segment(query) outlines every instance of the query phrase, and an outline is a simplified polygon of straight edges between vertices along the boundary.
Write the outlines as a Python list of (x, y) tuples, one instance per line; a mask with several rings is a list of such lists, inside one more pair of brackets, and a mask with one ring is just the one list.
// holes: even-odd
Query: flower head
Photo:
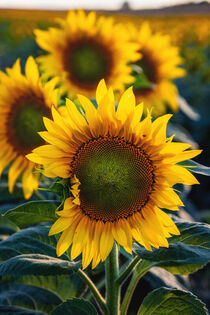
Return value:
[(8, 174), (9, 180), (9, 192), (13, 192), (14, 185), (18, 177), (22, 174), (22, 182), (24, 195), (27, 200), (38, 187), (38, 180), (39, 176), (35, 169), (35, 164), (24, 157), (33, 149), (44, 143), (43, 139), (36, 133), (44, 129), (42, 117), (45, 116), (51, 117), (51, 113), (50, 109), (52, 104), (57, 105), (57, 90), (54, 89), (57, 81), (56, 79), (51, 80), (43, 86), (40, 79), (37, 65), (32, 57), (29, 57), (26, 63), (24, 76), (21, 72), (20, 63), (18, 59), (12, 68), (6, 68), (7, 73), (0, 72), (0, 131), (0, 174), (11, 163)]
[(141, 59), (135, 63), (143, 72), (150, 84), (150, 86), (140, 87), (134, 82), (134, 92), (137, 99), (143, 101), (146, 107), (152, 109), (154, 115), (158, 115), (163, 114), (166, 110), (166, 105), (169, 105), (174, 112), (178, 109), (177, 96), (178, 92), (176, 87), (171, 80), (181, 77), (185, 75), (185, 70), (179, 67), (183, 61), (179, 54), (179, 49), (171, 44), (169, 36), (158, 33), (153, 34), (148, 23), (146, 21), (139, 30), (131, 28), (132, 39), (139, 44), (139, 51), (141, 54)]
[(173, 234), (178, 235), (179, 231), (168, 215), (159, 208), (178, 210), (178, 206), (184, 205), (172, 187), (175, 183), (181, 183), (189, 185), (198, 183), (195, 177), (185, 168), (176, 164), (176, 163), (193, 157), (200, 153), (200, 150), (186, 150), (191, 146), (185, 143), (172, 142), (172, 138), (166, 139), (166, 127), (171, 115), (162, 116), (153, 122), (149, 113), (145, 119), (140, 122), (143, 109), (143, 104), (136, 105), (132, 87), (125, 91), (120, 100), (116, 111), (113, 90), (107, 88), (103, 80), (99, 83), (96, 93), (97, 109), (85, 96), (77, 95), (84, 111), (79, 112), (73, 102), (67, 99), (66, 104), (68, 115), (63, 119), (53, 107), (52, 109), (53, 121), (45, 118), (44, 122), (48, 131), (39, 133), (48, 144), (34, 149), (32, 153), (27, 156), (31, 161), (43, 164), (45, 175), (53, 178), (58, 176), (69, 180), (70, 197), (66, 199), (63, 210), (56, 212), (60, 217), (51, 228), (50, 235), (63, 232), (57, 244), (57, 255), (62, 255), (71, 245), (71, 258), (74, 259), (82, 253), (83, 269), (91, 263), (93, 268), (101, 261), (105, 260), (109, 254), (115, 241), (122, 246), (130, 253), (132, 252), (132, 241), (137, 241), (150, 251), (152, 247), (168, 246), (167, 238)]
[(129, 84), (135, 80), (131, 75), (131, 68), (127, 64), (138, 59), (140, 55), (137, 52), (138, 45), (129, 41), (129, 35), (125, 28), (119, 24), (115, 24), (111, 18), (106, 18), (102, 16), (97, 18), (95, 12), (91, 12), (88, 14), (81, 10), (76, 11), (69, 11), (66, 19), (59, 20), (60, 28), (51, 28), (47, 31), (37, 30), (35, 31), (37, 43), (45, 50), (50, 53), (48, 55), (39, 57), (38, 60), (47, 77), (55, 76), (59, 76), (62, 82), (63, 90), (71, 96), (76, 93), (82, 93), (87, 96), (94, 97), (96, 87), (101, 78), (105, 78), (108, 84), (113, 86), (114, 90), (124, 90), (124, 84)]

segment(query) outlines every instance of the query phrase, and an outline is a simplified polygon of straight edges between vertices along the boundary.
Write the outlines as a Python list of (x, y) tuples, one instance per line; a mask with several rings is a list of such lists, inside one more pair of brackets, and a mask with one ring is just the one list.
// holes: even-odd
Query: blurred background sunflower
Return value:
[(171, 107), (172, 111), (177, 111), (178, 107), (178, 90), (172, 80), (181, 77), (185, 75), (185, 69), (178, 67), (183, 63), (183, 59), (179, 56), (179, 48), (171, 45), (170, 40), (170, 36), (166, 35), (162, 35), (158, 32), (152, 33), (150, 25), (146, 22), (138, 29), (132, 28), (131, 31), (133, 40), (139, 44), (139, 51), (141, 54), (141, 58), (134, 65), (135, 76), (136, 78), (134, 85), (134, 92), (138, 100), (144, 102), (146, 107), (152, 110), (153, 114), (156, 116), (166, 112), (166, 107), (167, 105)]
[(129, 35), (125, 27), (121, 24), (117, 24), (109, 17), (97, 17), (94, 11), (87, 14), (81, 10), (79, 11), (70, 11), (65, 19), (57, 20), (61, 28), (51, 28), (47, 31), (35, 30), (36, 40), (40, 47), (50, 53), (46, 56), (41, 56), (38, 58), (45, 77), (60, 76), (63, 91), (71, 96), (77, 93), (81, 93), (90, 97), (94, 97), (94, 92), (98, 83), (102, 78), (106, 78), (107, 84), (112, 85), (114, 90), (123, 90), (125, 85), (134, 81), (134, 79), (131, 75), (131, 68), (128, 63), (136, 60), (141, 56), (137, 52), (138, 44), (129, 42)]
[(0, 72), (0, 148), (0, 174), (9, 165), (8, 177), (9, 191), (12, 193), (16, 181), (21, 174), (22, 176), (22, 183), (24, 195), (26, 199), (30, 198), (34, 190), (38, 189), (39, 175), (35, 168), (35, 164), (28, 161), (24, 156), (38, 145), (42, 144), (44, 140), (36, 133), (44, 129), (42, 118), (44, 116), (51, 117), (50, 107), (53, 103), (57, 108), (57, 91), (55, 87), (57, 79), (55, 78), (48, 82), (43, 87), (39, 73), (38, 67), (33, 57), (29, 57), (26, 62), (25, 71), (25, 75), (21, 74), (20, 62), (19, 58), (12, 68), (7, 68), (7, 73)]

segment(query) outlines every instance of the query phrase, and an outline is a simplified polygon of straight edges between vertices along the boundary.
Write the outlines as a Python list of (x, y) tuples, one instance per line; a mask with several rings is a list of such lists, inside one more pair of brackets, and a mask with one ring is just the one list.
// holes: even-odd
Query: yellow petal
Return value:
[(198, 155), (203, 151), (201, 150), (188, 150), (176, 155), (173, 157), (166, 158), (165, 161), (168, 163), (176, 163), (186, 160), (190, 159)]
[(135, 109), (136, 103), (135, 97), (133, 92), (133, 88), (131, 87), (124, 92), (119, 102), (116, 115), (118, 119), (124, 122), (129, 114)]
[(61, 256), (70, 246), (72, 243), (76, 227), (77, 227), (79, 221), (79, 217), (77, 217), (72, 223), (62, 234), (57, 244), (56, 253), (57, 251), (57, 256)]
[(12, 193), (13, 191), (14, 185), (17, 179), (23, 171), (27, 165), (28, 163), (28, 161), (21, 156), (19, 156), (13, 163), (9, 170), (8, 175), (9, 192)]
[(103, 262), (107, 257), (112, 249), (114, 241), (111, 229), (111, 227), (110, 223), (105, 223), (103, 227), (103, 228), (100, 240), (100, 255)]
[(192, 173), (183, 167), (178, 165), (172, 165), (174, 166), (166, 167), (166, 168), (162, 170), (162, 174), (164, 175), (170, 186), (172, 186), (176, 184), (177, 183), (181, 183), (185, 185), (190, 185), (199, 184), (199, 182), (198, 181)]
[(69, 218), (63, 217), (61, 217), (56, 220), (56, 221), (52, 226), (49, 232), (49, 236), (60, 233), (61, 232), (68, 228), (71, 224), (72, 223), (72, 219), (68, 217)]
[(37, 85), (39, 78), (39, 72), (38, 67), (33, 57), (31, 56), (27, 59), (25, 67), (25, 72), (27, 79), (31, 81), (32, 84)]
[(99, 83), (96, 90), (96, 98), (97, 104), (99, 104), (103, 98), (107, 93), (108, 92), (105, 81), (103, 78)]

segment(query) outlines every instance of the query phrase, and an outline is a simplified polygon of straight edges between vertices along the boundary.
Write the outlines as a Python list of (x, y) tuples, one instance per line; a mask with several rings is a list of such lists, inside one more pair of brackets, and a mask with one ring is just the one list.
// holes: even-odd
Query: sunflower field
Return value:
[(210, 164), (210, 112), (209, 108), (210, 92), (210, 16), (182, 16), (146, 17), (105, 14), (80, 10), (71, 10), (67, 12), (0, 10), (0, 262), (0, 314), (39, 315), (150, 315), (175, 315), (181, 312), (185, 315), (206, 315), (210, 306), (210, 273), (209, 269), (210, 253), (210, 192), (209, 188)]

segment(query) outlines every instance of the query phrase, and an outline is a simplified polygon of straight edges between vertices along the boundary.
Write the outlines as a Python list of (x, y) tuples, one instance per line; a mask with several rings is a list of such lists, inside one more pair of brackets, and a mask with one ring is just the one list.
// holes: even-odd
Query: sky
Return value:
[[(83, 0), (0, 0), (0, 8), (9, 8), (42, 9), (60, 9), (62, 10), (74, 8), (95, 9), (117, 9), (122, 6), (124, 0)], [(135, 9), (155, 8), (160, 7), (189, 2), (193, 2), (198, 3), (202, 1), (202, 0), (155, 0), (128, 0), (130, 6)]]

